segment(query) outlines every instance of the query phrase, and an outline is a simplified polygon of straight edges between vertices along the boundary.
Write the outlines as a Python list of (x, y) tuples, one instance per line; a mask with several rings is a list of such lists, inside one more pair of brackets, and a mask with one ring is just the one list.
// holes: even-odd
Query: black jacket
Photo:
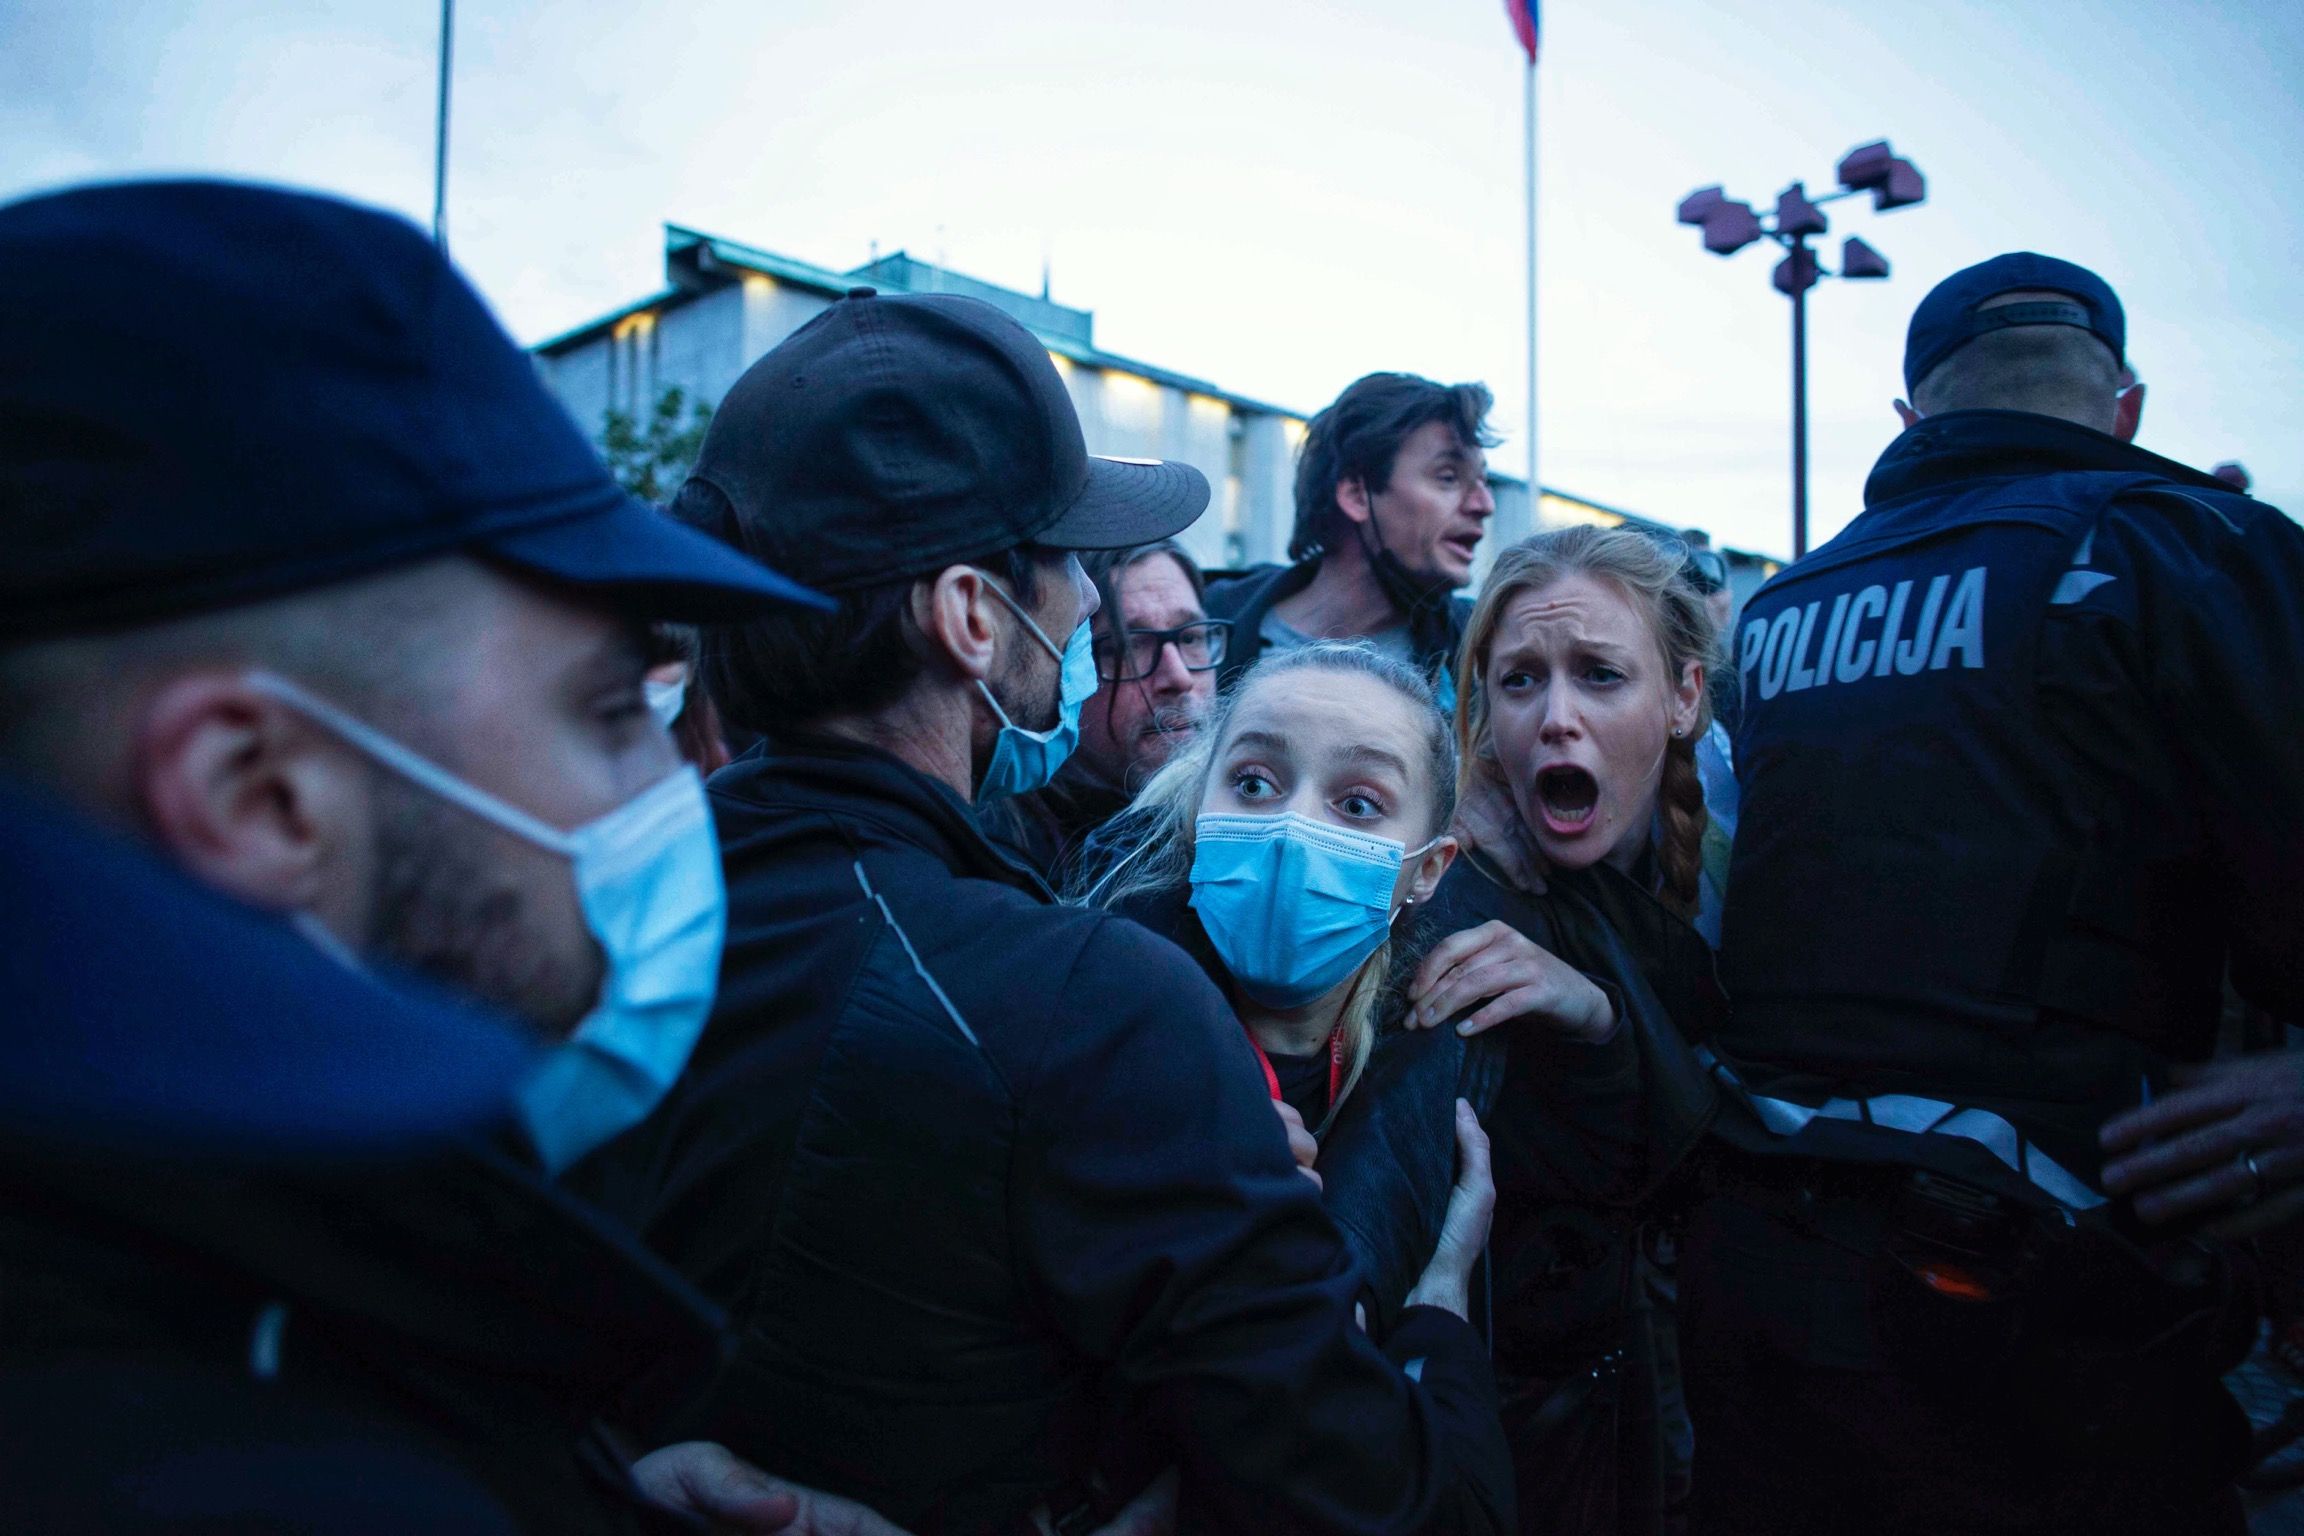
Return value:
[[(1214, 582), (1207, 589), (1205, 605), (1209, 618), (1229, 620), (1232, 627), (1218, 678), (1219, 688), (1228, 686), (1258, 658), (1264, 648), (1262, 625), (1276, 603), (1306, 588), (1318, 572), (1318, 558), (1293, 564), (1255, 567), (1235, 577)], [(1409, 617), (1410, 637), (1419, 667), (1436, 683), (1454, 665), (1472, 605), (1468, 597), (1453, 595), (1420, 608)]]
[(1499, 1204), (1491, 1250), (1498, 1363), (1517, 1372), (1556, 1371), (1607, 1347), (1590, 1336), (1593, 1317), (1613, 1306), (1564, 1306), (1559, 1285), (1581, 1266), (1561, 1249), (1558, 1214), (1564, 1207), (1595, 1213), (1603, 1224), (1625, 1225), (1680, 1166), (1718, 1110), (1717, 1091), (1688, 1048), (1716, 1023), (1723, 1005), (1702, 938), (1608, 865), (1550, 875), (1547, 894), (1533, 897), (1504, 886), (1468, 855), (1445, 878), (1426, 917), (1426, 931), (1444, 935), (1502, 919), (1606, 990), (1621, 1022), (1614, 1036), (1599, 1045), (1564, 1040), (1535, 1026), (1507, 1024), (1465, 1042), (1448, 1027), (1388, 1034), (1329, 1134), (1320, 1159), (1331, 1209), (1366, 1258), (1380, 1297), (1389, 1303), (1403, 1295), (1431, 1250), (1453, 1175), (1451, 1104), (1457, 1096), (1470, 1097), (1491, 1135)]
[(994, 842), (1023, 856), (1057, 892), (1063, 891), (1095, 833), (1130, 804), (1128, 796), (1118, 791), (1083, 779), (1075, 773), (1059, 774), (1057, 781), (1040, 791), (1009, 797), (978, 807), (979, 823)]
[(9, 1531), (633, 1532), (691, 1527), (639, 1498), (604, 1422), (646, 1436), (718, 1366), (715, 1316), (666, 1267), (513, 1158), (471, 1139), (496, 1121), (530, 1056), (503, 1021), (402, 992), (340, 965), (275, 920), (222, 900), (140, 852), (73, 829), (65, 812), (0, 800), (0, 989), (10, 1000), (0, 1083), (0, 1519)]
[[(1509, 1522), (1509, 1484), (1478, 1336), (1453, 1316), (1417, 1308), (1392, 1338), (1389, 1362), (1350, 1323), (1355, 1271), (1312, 1186), (1296, 1172), (1245, 1038), (1211, 985), (1176, 949), (1122, 918), (1054, 905), (1038, 876), (988, 842), (958, 796), (887, 755), (827, 741), (796, 741), (750, 753), (712, 780), (730, 890), (729, 944), (719, 1011), (679, 1092), (651, 1129), (657, 1193), (646, 1235), (735, 1317), (741, 1356), (695, 1429), (804, 1482), (863, 1500), (916, 1532), (1010, 1530), (1043, 1502), (1060, 1518), (1136, 1491), (1095, 1486), (1100, 1467), (1182, 1465), (1186, 1519), (1244, 1531), (1394, 1531), (1491, 1527)], [(1423, 1359), (1420, 1383), (1396, 1362)]]
[(650, 1433), (712, 1376), (722, 1345), (712, 1312), (625, 1237), (510, 1159), (477, 1148), (383, 1166), (286, 1172), (196, 1168), (119, 1153), (96, 1158), (9, 1146), (0, 1189), (0, 1420), (40, 1428), (49, 1450), (28, 1464), (25, 1436), (12, 1427), (5, 1456), (13, 1510), (34, 1499), (75, 1517), (24, 1529), (104, 1529), (96, 1513), (160, 1484), (169, 1494), (143, 1505), (137, 1528), (162, 1529), (223, 1497), (233, 1520), (280, 1530), (344, 1530), (345, 1511), (308, 1517), (302, 1495), (314, 1478), (338, 1477), (340, 1497), (367, 1476), (386, 1485), (389, 1503), (360, 1517), (417, 1521), (419, 1511), (462, 1510), (441, 1529), (490, 1510), (497, 1529), (543, 1532), (632, 1532), (688, 1528), (640, 1498), (604, 1425)]
[[(1899, 1094), (1998, 1114), (2082, 1182), (2094, 1181), (2098, 1123), (2138, 1099), (2140, 1079), (2212, 1049), (2226, 970), (2245, 999), (2293, 1015), (2304, 1001), (2304, 529), (2208, 476), (2075, 424), (2019, 412), (1967, 411), (1924, 420), (1890, 445), (1866, 485), (1866, 513), (1748, 603), (1738, 650), (1748, 714), (1735, 747), (1743, 804), (1724, 924), (1723, 967), (1736, 1007), (1721, 1049), (1763, 1094), (1799, 1102)], [(1869, 1140), (1966, 1157), (1981, 1179), (2002, 1176), (1983, 1144), (1818, 1120), (1796, 1139), (1821, 1154)]]

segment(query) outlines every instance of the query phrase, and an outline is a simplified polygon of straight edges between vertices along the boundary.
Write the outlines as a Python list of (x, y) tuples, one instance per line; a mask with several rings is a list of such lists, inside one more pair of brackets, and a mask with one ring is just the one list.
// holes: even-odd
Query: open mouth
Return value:
[(1447, 538), (1442, 541), (1443, 546), (1455, 552), (1468, 564), (1475, 559), (1481, 535), (1476, 532)]
[(1536, 785), (1539, 810), (1548, 830), (1557, 835), (1573, 835), (1588, 829), (1596, 816), (1599, 790), (1596, 778), (1586, 769), (1561, 763), (1539, 771)]

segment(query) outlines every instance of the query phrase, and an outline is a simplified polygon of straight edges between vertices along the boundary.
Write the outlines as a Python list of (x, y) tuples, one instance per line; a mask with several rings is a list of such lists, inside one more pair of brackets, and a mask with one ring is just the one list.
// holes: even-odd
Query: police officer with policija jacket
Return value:
[(2231, 1489), (2246, 1427), (2216, 1378), (2246, 1348), (2254, 1307), (2227, 1237), (2288, 1212), (2304, 1159), (2296, 1144), (2304, 1071), (2280, 1055), (2198, 1067), (2212, 1052), (2223, 984), (2282, 1015), (2304, 1006), (2303, 530), (2219, 480), (2133, 446), (2144, 389), (2126, 368), (2124, 312), (2101, 278), (2065, 261), (2015, 252), (1954, 274), (1924, 299), (1909, 328), (1903, 431), (1870, 474), (1863, 515), (1753, 598), (1735, 640), (1746, 714), (1734, 747), (1744, 801), (1725, 914), (1724, 973), (1735, 1014), (1711, 1043), (1716, 1074), (1732, 1091), (1718, 1181), (1689, 1228), (1683, 1321), (1700, 1530), (2237, 1531)]

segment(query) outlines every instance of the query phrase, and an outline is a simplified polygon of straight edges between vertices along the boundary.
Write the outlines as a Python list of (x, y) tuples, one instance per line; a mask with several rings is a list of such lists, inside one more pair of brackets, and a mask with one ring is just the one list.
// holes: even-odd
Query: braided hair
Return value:
[[(1463, 638), (1456, 674), (1461, 680), (1455, 722), (1462, 774), (1495, 779), (1501, 774), (1490, 732), (1485, 685), (1486, 668), (1497, 628), (1512, 599), (1578, 573), (1598, 579), (1624, 595), (1644, 618), (1670, 679), (1679, 679), (1689, 661), (1700, 662), (1712, 676), (1725, 664), (1719, 634), (1689, 576), (1685, 546), (1660, 541), (1633, 529), (1576, 525), (1537, 534), (1501, 551), (1480, 593)], [(1712, 712), (1707, 689), (1690, 733), (1668, 739), (1658, 793), (1659, 836), (1655, 850), (1663, 878), (1661, 894), (1667, 906), (1690, 918), (1698, 905), (1703, 843), (1709, 820), (1695, 758), (1696, 742), (1711, 728)]]

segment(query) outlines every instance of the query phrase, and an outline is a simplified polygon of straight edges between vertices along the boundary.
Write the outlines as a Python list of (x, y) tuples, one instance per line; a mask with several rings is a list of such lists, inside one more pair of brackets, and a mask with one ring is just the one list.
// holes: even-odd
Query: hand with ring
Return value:
[(2099, 1132), (2107, 1157), (2102, 1176), (2108, 1194), (2132, 1197), (2137, 1218), (2152, 1226), (2201, 1221), (2209, 1235), (2227, 1238), (2251, 1237), (2304, 1215), (2304, 1053), (2272, 1052), (2231, 1058), (2182, 1074), (2181, 1085), (2152, 1103), (2114, 1117)]

